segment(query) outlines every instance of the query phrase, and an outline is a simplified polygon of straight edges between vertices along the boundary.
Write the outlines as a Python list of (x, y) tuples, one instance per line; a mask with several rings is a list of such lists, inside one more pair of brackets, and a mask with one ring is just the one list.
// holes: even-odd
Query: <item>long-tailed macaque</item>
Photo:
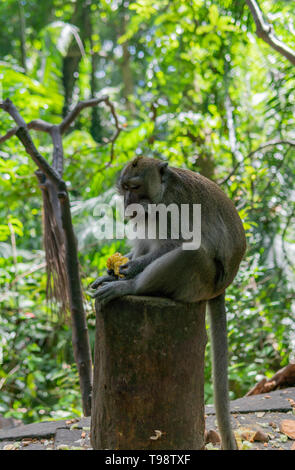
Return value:
[(221, 436), (223, 449), (236, 449), (236, 443), (231, 429), (229, 407), (227, 365), (227, 334), (225, 304), (225, 290), (234, 279), (245, 251), (246, 245), (244, 230), (239, 216), (232, 202), (216, 184), (201, 175), (189, 170), (170, 167), (165, 162), (155, 159), (143, 157), (137, 157), (122, 170), (118, 182), (119, 193), (124, 196), (124, 207), (137, 203), (143, 207), (146, 220), (150, 204), (176, 204), (180, 209), (182, 204), (201, 204), (201, 243), (198, 249), (191, 250), (183, 249), (183, 238), (175, 239), (168, 235), (167, 239), (134, 239), (132, 253), (128, 255), (129, 261), (119, 269), (125, 278), (117, 278), (110, 274), (97, 279), (92, 285), (94, 289), (98, 288), (94, 294), (103, 304), (123, 295), (158, 295), (168, 297), (177, 301), (190, 302), (207, 301), (210, 321), (214, 386), (214, 398), (218, 425)]

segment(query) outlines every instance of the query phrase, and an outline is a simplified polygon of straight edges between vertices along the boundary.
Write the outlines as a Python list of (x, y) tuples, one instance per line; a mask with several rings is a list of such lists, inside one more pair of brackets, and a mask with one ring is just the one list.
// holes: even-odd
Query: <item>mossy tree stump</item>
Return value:
[(204, 353), (207, 337), (205, 327), (205, 303), (185, 304), (162, 298), (129, 296), (113, 301), (103, 308), (96, 302), (96, 331), (91, 429), (91, 441), (94, 449), (136, 449), (172, 449), (177, 450), (202, 449), (204, 445)]

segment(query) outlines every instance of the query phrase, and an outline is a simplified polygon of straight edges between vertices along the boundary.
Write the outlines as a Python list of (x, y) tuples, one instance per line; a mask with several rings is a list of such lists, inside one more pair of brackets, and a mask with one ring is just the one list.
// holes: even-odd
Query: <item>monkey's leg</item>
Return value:
[(145, 269), (149, 265), (155, 260), (159, 258), (166, 253), (174, 250), (178, 245), (179, 247), (179, 242), (171, 241), (165, 241), (165, 243), (161, 244), (158, 249), (155, 250), (131, 259), (126, 263), (119, 268), (120, 273), (124, 275), (126, 279), (130, 279), (135, 277)]
[(197, 250), (183, 250), (179, 247), (161, 256), (146, 267), (139, 275), (135, 277), (135, 293), (139, 295), (155, 295), (166, 296), (178, 301), (189, 302), (195, 302), (213, 297), (215, 293), (215, 283), (216, 267), (214, 262), (203, 247)]
[[(147, 257), (143, 256), (136, 259), (137, 262), (143, 262), (143, 271), (134, 278), (126, 279), (126, 278), (113, 282), (109, 282), (97, 289), (93, 296), (99, 300), (103, 305), (114, 299), (126, 295), (132, 295), (156, 294), (165, 295), (172, 294), (165, 287), (169, 286), (173, 290), (175, 290), (175, 282), (169, 283), (169, 272), (171, 274), (171, 263), (174, 265), (182, 251), (181, 249), (173, 250), (174, 251), (179, 251), (179, 256), (178, 254), (167, 261), (166, 257), (171, 254), (171, 252), (167, 253), (151, 263), (146, 267), (146, 261)], [(95, 287), (100, 285), (104, 282), (98, 279), (99, 282), (95, 281)], [(163, 281), (161, 286), (160, 280)]]
[(208, 306), (210, 322), (210, 329), (212, 356), (213, 379), (214, 387), (214, 401), (218, 426), (222, 442), (222, 448), (225, 450), (237, 450), (236, 442), (231, 428), (228, 391), (228, 362), (227, 355), (228, 351), (227, 340), (227, 327), (224, 296), (224, 293), (217, 297), (208, 301)]
[(197, 250), (187, 251), (179, 247), (161, 256), (147, 266), (142, 272), (132, 279), (124, 279), (109, 283), (99, 288), (94, 294), (101, 302), (106, 303), (115, 298), (125, 295), (155, 295), (166, 296), (178, 301), (189, 302), (194, 302), (207, 299), (214, 296), (214, 282), (216, 271), (215, 265), (206, 252), (204, 248)]

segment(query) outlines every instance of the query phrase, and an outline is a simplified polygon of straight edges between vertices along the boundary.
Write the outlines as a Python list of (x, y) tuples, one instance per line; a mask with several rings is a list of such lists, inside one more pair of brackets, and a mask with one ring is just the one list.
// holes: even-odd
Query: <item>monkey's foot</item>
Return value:
[(116, 298), (126, 295), (134, 293), (133, 285), (130, 281), (124, 280), (120, 281), (120, 280), (103, 285), (94, 293), (93, 297), (98, 299), (99, 302), (103, 305), (107, 304), (107, 303)]

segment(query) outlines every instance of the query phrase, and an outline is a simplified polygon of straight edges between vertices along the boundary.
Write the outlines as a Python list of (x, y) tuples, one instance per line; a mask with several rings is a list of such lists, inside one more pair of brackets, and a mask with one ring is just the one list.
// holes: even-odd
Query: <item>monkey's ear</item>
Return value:
[(168, 162), (160, 162), (159, 166), (160, 174), (162, 177), (165, 176), (166, 170), (167, 172)]

